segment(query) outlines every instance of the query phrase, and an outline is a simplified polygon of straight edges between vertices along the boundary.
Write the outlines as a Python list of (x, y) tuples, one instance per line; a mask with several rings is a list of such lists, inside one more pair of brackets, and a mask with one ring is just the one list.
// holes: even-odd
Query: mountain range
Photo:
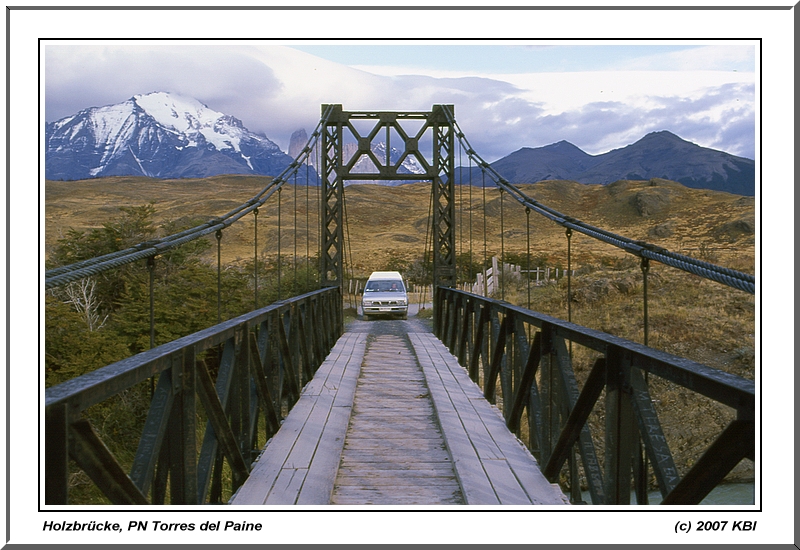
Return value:
[[(141, 175), (160, 178), (199, 178), (222, 174), (252, 174), (277, 176), (286, 168), (305, 144), (305, 130), (299, 130), (292, 135), (288, 155), (266, 136), (249, 131), (238, 118), (213, 110), (195, 99), (165, 92), (137, 95), (117, 105), (90, 108), (46, 125), (45, 178), (53, 180), (75, 180), (118, 175)], [(751, 196), (755, 194), (755, 161), (691, 143), (668, 131), (649, 133), (633, 144), (598, 155), (590, 155), (569, 142), (562, 141), (538, 148), (523, 148), (492, 163), (491, 167), (510, 183), (533, 183), (545, 180), (568, 180), (590, 184), (606, 184), (621, 180), (669, 179), (694, 188), (704, 188)], [(463, 167), (456, 173), (457, 183), (481, 184), (480, 169)], [(422, 173), (422, 168), (407, 158), (398, 171), (408, 173)], [(371, 161), (363, 157), (356, 165), (356, 171), (371, 172)], [(373, 143), (376, 158), (386, 158), (385, 143)], [(392, 148), (389, 157), (395, 162), (402, 153)], [(298, 182), (303, 183), (306, 171), (298, 172)], [(345, 145), (344, 156), (353, 154)], [(316, 172), (309, 179), (316, 182)]]
[[(545, 180), (568, 180), (589, 184), (607, 184), (620, 180), (645, 180), (660, 178), (676, 181), (688, 187), (716, 190), (751, 196), (755, 195), (755, 164), (752, 160), (701, 146), (687, 141), (668, 131), (660, 131), (648, 134), (633, 144), (598, 155), (590, 155), (568, 142), (562, 141), (539, 148), (523, 148), (491, 164), (492, 168), (511, 183), (533, 183)], [(472, 178), (480, 177), (480, 169), (473, 168)], [(465, 170), (461, 177), (468, 175), (469, 171)]]

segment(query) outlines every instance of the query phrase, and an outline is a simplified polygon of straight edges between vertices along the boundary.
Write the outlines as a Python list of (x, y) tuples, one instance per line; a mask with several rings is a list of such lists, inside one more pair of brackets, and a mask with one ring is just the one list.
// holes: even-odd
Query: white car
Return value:
[(408, 298), (406, 288), (399, 272), (373, 272), (365, 286), (362, 298), (362, 312), (365, 319), (369, 320), (370, 316), (381, 315), (394, 316), (403, 319), (407, 319), (408, 305)]

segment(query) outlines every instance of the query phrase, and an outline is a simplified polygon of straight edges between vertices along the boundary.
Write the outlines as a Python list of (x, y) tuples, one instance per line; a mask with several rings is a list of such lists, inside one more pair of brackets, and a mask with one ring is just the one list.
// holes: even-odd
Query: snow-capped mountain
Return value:
[(247, 130), (239, 119), (213, 110), (195, 99), (163, 91), (136, 96), (116, 105), (91, 108), (46, 125), (46, 179), (70, 180), (119, 175), (140, 175), (163, 178), (200, 177), (222, 174), (242, 174), (279, 175), (293, 160), (269, 139)]
[[(397, 168), (397, 174), (424, 174), (425, 170), (413, 155), (408, 155)], [(378, 169), (373, 160), (366, 155), (361, 155), (353, 166), (351, 172), (361, 174), (378, 173)], [(371, 145), (371, 151), (381, 164), (386, 164), (386, 145), (383, 141)], [(391, 181), (381, 180), (349, 180), (347, 184), (379, 183), (392, 186), (420, 180), (395, 180)], [(348, 163), (359, 149), (356, 143), (344, 143), (343, 148), (343, 162)], [(389, 164), (396, 166), (403, 152), (391, 146), (389, 150)]]

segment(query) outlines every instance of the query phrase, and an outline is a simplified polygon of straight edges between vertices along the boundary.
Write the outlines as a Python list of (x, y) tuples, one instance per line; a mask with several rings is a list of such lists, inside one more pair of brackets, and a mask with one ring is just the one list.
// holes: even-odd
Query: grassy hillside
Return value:
[[(755, 211), (753, 198), (719, 192), (693, 189), (665, 180), (621, 181), (605, 186), (556, 181), (519, 186), (526, 194), (561, 212), (616, 233), (748, 273), (755, 271)], [(46, 247), (51, 248), (70, 228), (84, 231), (115, 219), (121, 207), (154, 203), (156, 221), (199, 222), (223, 214), (250, 198), (269, 182), (269, 178), (250, 176), (222, 176), (199, 180), (165, 180), (125, 177), (69, 182), (46, 182)], [(652, 329), (651, 344), (715, 366), (725, 364), (720, 358), (740, 350), (751, 359), (754, 346), (755, 298), (654, 262), (650, 271)], [(374, 270), (400, 268), (422, 258), (429, 238), (430, 184), (421, 183), (401, 186), (355, 185), (346, 187), (346, 269), (356, 277), (366, 277)], [(641, 274), (637, 257), (576, 232), (572, 238), (573, 295), (572, 308), (575, 321), (641, 342)], [(494, 188), (466, 187), (456, 189), (457, 214), (456, 249), (464, 263), (471, 253), (475, 264), (502, 252), (524, 265), (527, 260), (526, 212), (523, 207)], [(307, 251), (313, 262), (318, 250), (319, 220), (318, 188), (287, 185), (280, 194), (281, 252), (283, 256), (297, 254), (303, 264)], [(532, 212), (530, 216), (530, 254), (534, 265), (565, 268), (567, 261), (567, 241), (563, 228)], [(250, 215), (223, 232), (221, 255), (224, 263), (241, 264), (253, 258), (254, 216)], [(259, 257), (274, 258), (278, 248), (278, 198), (276, 194), (258, 215)], [(535, 288), (532, 307), (559, 317), (567, 317), (566, 289)], [(528, 286), (521, 282), (515, 290), (510, 284), (505, 299), (528, 306)], [(715, 326), (727, 326), (724, 339), (704, 338)], [(205, 262), (216, 264), (216, 241), (210, 236), (213, 245), (205, 253)], [(686, 339), (702, 338), (707, 342), (688, 345)], [(671, 322), (662, 327), (659, 316), (670, 316)]]
[[(530, 196), (566, 214), (633, 239), (645, 241), (751, 273), (754, 269), (755, 223), (753, 198), (724, 193), (692, 189), (664, 180), (621, 181), (603, 187), (559, 180), (519, 186)], [(263, 189), (270, 178), (250, 176), (220, 176), (201, 180), (163, 180), (128, 177), (46, 183), (45, 242), (49, 248), (70, 228), (84, 230), (102, 225), (118, 213), (118, 207), (154, 203), (157, 220), (203, 220), (223, 214)], [(355, 185), (346, 187), (348, 261), (356, 276), (364, 276), (396, 259), (411, 260), (423, 256), (429, 226), (430, 184), (421, 183), (401, 186)], [(510, 197), (501, 198), (498, 189), (486, 188), (477, 187), (456, 189), (457, 226), (456, 251), (482, 261), (485, 247), (488, 257), (501, 253), (501, 233), (505, 253), (526, 254), (526, 211)], [(294, 253), (296, 233), (298, 254), (304, 257), (307, 246), (314, 257), (318, 248), (319, 222), (318, 188), (286, 185), (281, 194), (281, 253)], [(530, 219), (532, 256), (545, 257), (562, 264), (566, 262), (566, 239), (562, 228), (532, 212)], [(253, 216), (248, 216), (224, 233), (222, 251), (224, 262), (253, 257)], [(576, 265), (598, 265), (603, 257), (625, 257), (625, 253), (581, 235), (573, 235), (573, 260)], [(278, 247), (278, 202), (276, 196), (259, 212), (259, 254), (274, 255)], [(504, 223), (501, 232), (501, 209)]]

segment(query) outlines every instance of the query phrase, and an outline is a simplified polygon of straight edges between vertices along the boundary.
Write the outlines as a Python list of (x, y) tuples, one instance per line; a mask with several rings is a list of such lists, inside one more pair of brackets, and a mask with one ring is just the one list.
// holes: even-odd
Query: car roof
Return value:
[(396, 271), (377, 271), (373, 272), (369, 278), (369, 280), (382, 279), (402, 279), (400, 273)]

